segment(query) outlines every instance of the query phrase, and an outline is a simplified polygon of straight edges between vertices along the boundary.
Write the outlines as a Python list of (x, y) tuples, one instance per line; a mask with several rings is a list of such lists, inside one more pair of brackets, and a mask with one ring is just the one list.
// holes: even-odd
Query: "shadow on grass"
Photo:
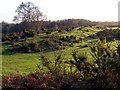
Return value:
[(87, 35), (86, 39), (89, 40), (100, 38), (95, 34), (93, 34), (88, 36)]
[(11, 51), (13, 50), (5, 49), (7, 50), (3, 50), (1, 54), (4, 55), (12, 55), (16, 53), (17, 52)]
[(3, 50), (1, 54), (0, 52), (0, 55), (12, 55), (18, 53), (24, 54), (29, 53), (37, 53), (41, 52), (43, 53), (52, 52), (56, 50), (47, 50), (36, 52), (26, 52), (22, 50), (17, 51), (19, 50), (14, 51), (9, 49), (8, 49), (4, 50)]

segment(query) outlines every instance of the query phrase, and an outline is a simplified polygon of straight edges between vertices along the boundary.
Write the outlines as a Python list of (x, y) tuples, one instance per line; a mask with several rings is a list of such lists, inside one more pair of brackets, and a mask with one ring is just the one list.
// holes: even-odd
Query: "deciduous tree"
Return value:
[(22, 22), (27, 22), (29, 26), (30, 22), (31, 23), (33, 24), (32, 22), (35, 22), (34, 24), (37, 24), (35, 23), (39, 21), (45, 20), (46, 18), (45, 14), (44, 16), (43, 13), (39, 10), (40, 9), (31, 2), (22, 2), (17, 8), (17, 10), (15, 11), (17, 14), (16, 16), (15, 14), (13, 21)]

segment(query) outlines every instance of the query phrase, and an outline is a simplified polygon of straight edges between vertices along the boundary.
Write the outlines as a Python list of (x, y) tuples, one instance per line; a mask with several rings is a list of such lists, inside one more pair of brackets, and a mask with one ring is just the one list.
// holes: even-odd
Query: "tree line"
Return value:
[[(22, 22), (18, 24), (19, 23), (16, 24), (4, 22), (2, 22), (2, 33), (7, 34), (7, 33), (16, 32), (20, 32), (24, 29), (26, 28), (27, 29), (31, 29), (37, 31), (39, 31), (43, 28), (49, 29), (56, 28), (56, 29), (60, 28), (64, 28), (67, 27), (65, 28), (73, 26), (75, 27), (82, 26), (90, 26), (94, 25), (91, 21), (82, 19), (64, 19), (66, 20), (51, 21), (37, 21), (29, 22), (29, 27), (27, 26), (27, 22)], [(37, 22), (37, 26), (36, 24)]]

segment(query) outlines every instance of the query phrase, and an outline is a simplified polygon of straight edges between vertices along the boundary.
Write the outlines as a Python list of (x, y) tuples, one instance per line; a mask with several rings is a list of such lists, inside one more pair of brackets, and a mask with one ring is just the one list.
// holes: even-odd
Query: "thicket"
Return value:
[(7, 34), (3, 34), (2, 37), (2, 42), (8, 41), (12, 43), (17, 42), (21, 41), (20, 40), (20, 39), (24, 39), (26, 42), (26, 39), (30, 37), (34, 37), (35, 35), (35, 33), (31, 30), (27, 31), (23, 29), (23, 31), (21, 32), (17, 32), (19, 33), (14, 32)]
[[(76, 39), (76, 37), (72, 35), (70, 36), (61, 36), (57, 34), (50, 34), (52, 35), (48, 35), (47, 37), (42, 38), (38, 41), (35, 42), (35, 41), (25, 40), (25, 37), (23, 40), (25, 41), (20, 41), (16, 44), (15, 42), (13, 40), (13, 44), (14, 42), (15, 44), (11, 45), (13, 46), (12, 50), (20, 52), (37, 52), (48, 51), (52, 50), (53, 51), (58, 50), (62, 50), (66, 48), (67, 47), (72, 47), (73, 45), (73, 43), (77, 43), (82, 40), (78, 39)], [(32, 39), (34, 40), (34, 38)]]
[[(55, 29), (50, 29), (48, 30), (44, 28), (42, 28), (40, 29), (44, 32), (37, 31), (36, 34), (34, 31), (30, 30), (23, 29), (22, 32), (18, 32), (18, 33), (15, 32), (7, 34), (3, 34), (2, 37), (2, 42), (6, 42), (6, 41), (10, 43), (12, 46), (12, 48), (10, 48), (14, 51), (23, 52), (34, 52), (53, 50), (60, 50), (64, 49), (68, 46), (71, 46), (69, 47), (73, 46), (73, 43), (79, 43), (80, 40), (81, 42), (81, 38), (79, 39), (75, 38), (77, 37), (72, 35), (70, 36), (61, 36), (57, 33), (51, 33), (57, 30), (58, 31), (59, 31), (58, 29), (54, 30)], [(29, 40), (29, 38), (35, 39), (33, 38), (35, 37), (40, 38), (40, 40), (36, 42)], [(40, 34), (40, 33), (44, 34), (42, 33), (50, 34), (45, 37), (44, 35), (43, 37), (39, 36)], [(74, 27), (71, 27), (71, 29), (74, 29)]]
[(101, 38), (106, 37), (106, 39), (110, 41), (115, 39), (120, 40), (120, 30), (118, 29), (113, 30), (111, 29), (107, 29), (109, 30), (104, 30), (97, 33), (98, 37)]

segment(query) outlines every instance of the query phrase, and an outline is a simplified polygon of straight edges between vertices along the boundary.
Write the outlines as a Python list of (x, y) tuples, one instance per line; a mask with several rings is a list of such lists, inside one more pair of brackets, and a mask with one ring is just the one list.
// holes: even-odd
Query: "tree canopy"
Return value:
[(40, 9), (31, 2), (22, 2), (17, 8), (17, 10), (15, 11), (17, 14), (16, 16), (15, 14), (13, 21), (22, 22), (29, 22), (36, 21), (45, 20), (46, 18), (45, 14), (44, 16), (43, 13), (39, 10)]

